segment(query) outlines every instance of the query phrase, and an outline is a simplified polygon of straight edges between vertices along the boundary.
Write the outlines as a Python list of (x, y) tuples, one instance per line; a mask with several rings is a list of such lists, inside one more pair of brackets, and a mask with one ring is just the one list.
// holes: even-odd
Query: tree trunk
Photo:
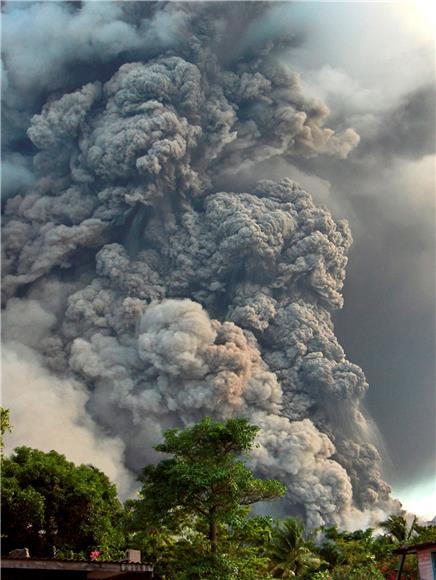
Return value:
[(209, 516), (209, 532), (210, 548), (211, 554), (215, 555), (217, 552), (217, 525), (215, 513), (215, 508), (211, 508)]
[(396, 580), (400, 580), (401, 578), (403, 568), (407, 552), (404, 552), (401, 557), (401, 559), (398, 571), (397, 570)]

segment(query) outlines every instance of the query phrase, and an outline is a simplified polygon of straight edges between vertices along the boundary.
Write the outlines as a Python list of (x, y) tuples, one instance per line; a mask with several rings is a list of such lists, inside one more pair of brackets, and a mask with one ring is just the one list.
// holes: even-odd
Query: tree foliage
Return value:
[(323, 530), (323, 539), (319, 548), (319, 553), (324, 563), (324, 568), (330, 571), (329, 579), (338, 580), (342, 578), (349, 578), (355, 580), (365, 579), (370, 580), (382, 580), (384, 577), (379, 570), (374, 552), (374, 541), (373, 530), (369, 528), (365, 530), (357, 530), (353, 532), (340, 531), (334, 526)]
[(288, 578), (302, 575), (309, 571), (314, 571), (319, 568), (321, 561), (315, 550), (313, 538), (306, 534), (302, 519), (290, 517), (278, 523), (273, 532), (267, 553), (271, 561), (271, 570), (275, 578)]
[(10, 418), (10, 414), (9, 410), (2, 407), (0, 407), (0, 451), (3, 451), (4, 445), (4, 435), (11, 432), (12, 428)]
[[(258, 428), (250, 424), (244, 419), (231, 419), (222, 424), (205, 417), (200, 423), (183, 430), (172, 429), (165, 433), (164, 442), (156, 447), (157, 451), (173, 455), (170, 459), (164, 459), (159, 464), (146, 467), (142, 473), (141, 480), (143, 484), (140, 494), (140, 499), (130, 503), (133, 531), (151, 527), (169, 529), (178, 535), (177, 547), (172, 547), (174, 553), (182, 544), (189, 545), (188, 552), (191, 557), (189, 562), (185, 560), (185, 572), (189, 569), (189, 578), (212, 577), (209, 568), (215, 566), (215, 572), (221, 578), (238, 578), (235, 571), (255, 560), (259, 566), (262, 558), (248, 541), (244, 544), (243, 536), (253, 534), (255, 524), (248, 525), (248, 510), (243, 508), (259, 501), (272, 500), (284, 494), (286, 488), (278, 481), (257, 479), (243, 461), (254, 445)], [(240, 550), (237, 555), (231, 546), (239, 543)], [(173, 570), (173, 577), (183, 578), (183, 572), (176, 576)], [(244, 577), (249, 578), (247, 569)]]
[(143, 471), (141, 479), (143, 483), (139, 511), (162, 523), (178, 521), (188, 517), (195, 517), (207, 524), (211, 553), (217, 553), (218, 537), (218, 524), (228, 522), (238, 511), (241, 505), (248, 505), (261, 501), (274, 499), (284, 494), (286, 488), (278, 481), (257, 479), (241, 459), (253, 447), (258, 428), (249, 424), (245, 419), (230, 419), (224, 424), (205, 418), (200, 423), (180, 431), (175, 429), (165, 432), (164, 443), (157, 446), (156, 450), (174, 456), (155, 465), (146, 467)]
[(102, 472), (92, 466), (86, 465), (76, 466), (54, 450), (48, 453), (25, 447), (19, 447), (10, 458), (2, 458), (2, 515), (3, 551), (25, 546), (29, 548), (32, 556), (53, 556), (58, 551), (85, 552), (97, 547), (121, 545), (122, 541), (119, 524), (123, 509), (117, 498), (116, 488)]
[[(398, 542), (388, 531), (383, 534), (375, 534), (371, 528), (350, 532), (338, 530), (335, 526), (322, 529), (322, 538), (317, 548), (322, 561), (320, 572), (312, 577), (318, 580), (341, 580), (345, 578), (352, 580), (371, 580), (394, 579), (399, 565), (399, 556), (393, 552), (398, 546)], [(407, 557), (402, 574), (402, 580), (414, 580), (417, 576), (417, 565), (415, 556), (411, 555)], [(417, 535), (413, 541), (420, 542), (421, 538)], [(394, 521), (397, 516), (390, 516), (389, 520)]]
[(384, 521), (379, 524), (391, 538), (391, 539), (400, 543), (404, 543), (410, 540), (412, 537), (417, 535), (417, 520), (416, 515), (410, 525), (408, 523), (406, 519), (401, 515), (391, 515)]
[[(164, 580), (251, 580), (281, 578), (297, 578), (301, 580), (390, 580), (395, 579), (400, 557), (393, 552), (400, 544), (436, 541), (436, 526), (409, 522), (401, 515), (393, 514), (379, 525), (384, 533), (375, 533), (371, 528), (349, 532), (330, 526), (308, 533), (302, 520), (293, 517), (273, 522), (271, 517), (251, 515), (250, 506), (255, 502), (275, 499), (284, 493), (284, 486), (276, 481), (257, 479), (244, 462), (254, 445), (258, 428), (241, 419), (232, 419), (223, 424), (206, 419), (190, 428), (169, 430), (157, 450), (170, 456), (156, 465), (145, 467), (141, 476), (142, 486), (139, 499), (127, 501), (123, 509), (117, 498), (116, 488), (102, 472), (90, 465), (76, 466), (54, 450), (48, 453), (20, 446), (9, 458), (2, 457), (2, 478), (3, 552), (27, 546), (32, 555), (83, 558), (101, 552), (99, 559), (118, 559), (126, 546), (140, 548), (144, 560), (153, 564), (157, 578)], [(404, 580), (417, 578), (416, 556), (407, 556), (402, 573)], [(9, 413), (2, 410), (2, 434), (10, 430)]]

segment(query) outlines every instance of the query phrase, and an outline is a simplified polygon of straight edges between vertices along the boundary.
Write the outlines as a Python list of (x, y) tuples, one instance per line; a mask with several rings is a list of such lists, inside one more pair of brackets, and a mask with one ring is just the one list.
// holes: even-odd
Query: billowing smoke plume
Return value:
[[(5, 26), (7, 86), (4, 92), (9, 175), (3, 232), (5, 318), (6, 400), (24, 443), (41, 445), (45, 425), (48, 447), (63, 439), (82, 447), (88, 458), (118, 480), (157, 457), (152, 448), (168, 427), (188, 425), (206, 415), (219, 419), (242, 415), (263, 428), (251, 463), (258, 473), (282, 479), (290, 488), (282, 510), (305, 515), (310, 525), (348, 521), (392, 507), (388, 487), (380, 477), (380, 458), (360, 404), (368, 385), (361, 369), (348, 361), (335, 337), (330, 313), (342, 305), (341, 293), (351, 236), (346, 222), (335, 222), (327, 209), (316, 207), (309, 195), (291, 180), (261, 182), (250, 192), (220, 191), (215, 184), (224, 176), (229, 183), (233, 171), (270, 159), (327, 154), (346, 158), (360, 138), (351, 128), (338, 134), (323, 125), (329, 113), (325, 105), (304, 95), (297, 76), (279, 61), (280, 48), (299, 41), (255, 26), (270, 8), (258, 3), (144, 3), (6, 5)], [(24, 47), (18, 58), (12, 43), (19, 25), (30, 23), (32, 54)], [(59, 27), (55, 35), (47, 22), (55, 17)], [(43, 44), (41, 55), (33, 49)]]

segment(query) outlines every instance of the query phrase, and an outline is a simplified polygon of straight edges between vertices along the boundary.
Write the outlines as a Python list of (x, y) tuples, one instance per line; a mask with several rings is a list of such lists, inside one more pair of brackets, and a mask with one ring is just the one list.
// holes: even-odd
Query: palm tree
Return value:
[(415, 516), (409, 528), (407, 521), (403, 516), (399, 515), (391, 515), (384, 521), (380, 523), (380, 526), (386, 531), (387, 535), (391, 537), (391, 539), (400, 543), (404, 543), (408, 541), (417, 530), (417, 517)]
[(310, 569), (314, 569), (318, 568), (321, 562), (320, 558), (314, 554), (312, 544), (310, 540), (305, 534), (304, 525), (302, 519), (290, 517), (280, 522), (274, 530), (268, 550), (268, 555), (271, 561), (271, 572), (275, 578), (289, 578), (301, 575)]

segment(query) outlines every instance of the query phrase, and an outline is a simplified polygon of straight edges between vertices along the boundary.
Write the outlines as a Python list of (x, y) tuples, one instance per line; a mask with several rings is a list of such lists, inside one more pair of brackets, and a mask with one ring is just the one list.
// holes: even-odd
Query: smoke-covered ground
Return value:
[(348, 360), (334, 333), (332, 314), (343, 305), (342, 292), (351, 237), (347, 222), (334, 218), (294, 181), (262, 179), (261, 166), (283, 178), (283, 167), (299, 165), (302, 171), (317, 158), (346, 159), (360, 141), (356, 131), (337, 120), (338, 130), (329, 129), (327, 105), (312, 96), (280, 56), (302, 45), (305, 35), (270, 25), (275, 6), (267, 3), (14, 3), (5, 4), (3, 41), (5, 45), (3, 124), (5, 152), (3, 244), (3, 378), (4, 404), (11, 409), (14, 430), (8, 445), (24, 443), (44, 449), (55, 447), (73, 460), (96, 463), (115, 479), (124, 495), (131, 490), (135, 471), (156, 458), (153, 448), (166, 428), (190, 424), (208, 414), (217, 419), (243, 415), (263, 428), (251, 463), (259, 474), (283, 480), (289, 488), (281, 512), (302, 514), (311, 526), (334, 522), (349, 526), (370, 523), (399, 508), (381, 474), (380, 437), (362, 404), (368, 385), (362, 369)]

